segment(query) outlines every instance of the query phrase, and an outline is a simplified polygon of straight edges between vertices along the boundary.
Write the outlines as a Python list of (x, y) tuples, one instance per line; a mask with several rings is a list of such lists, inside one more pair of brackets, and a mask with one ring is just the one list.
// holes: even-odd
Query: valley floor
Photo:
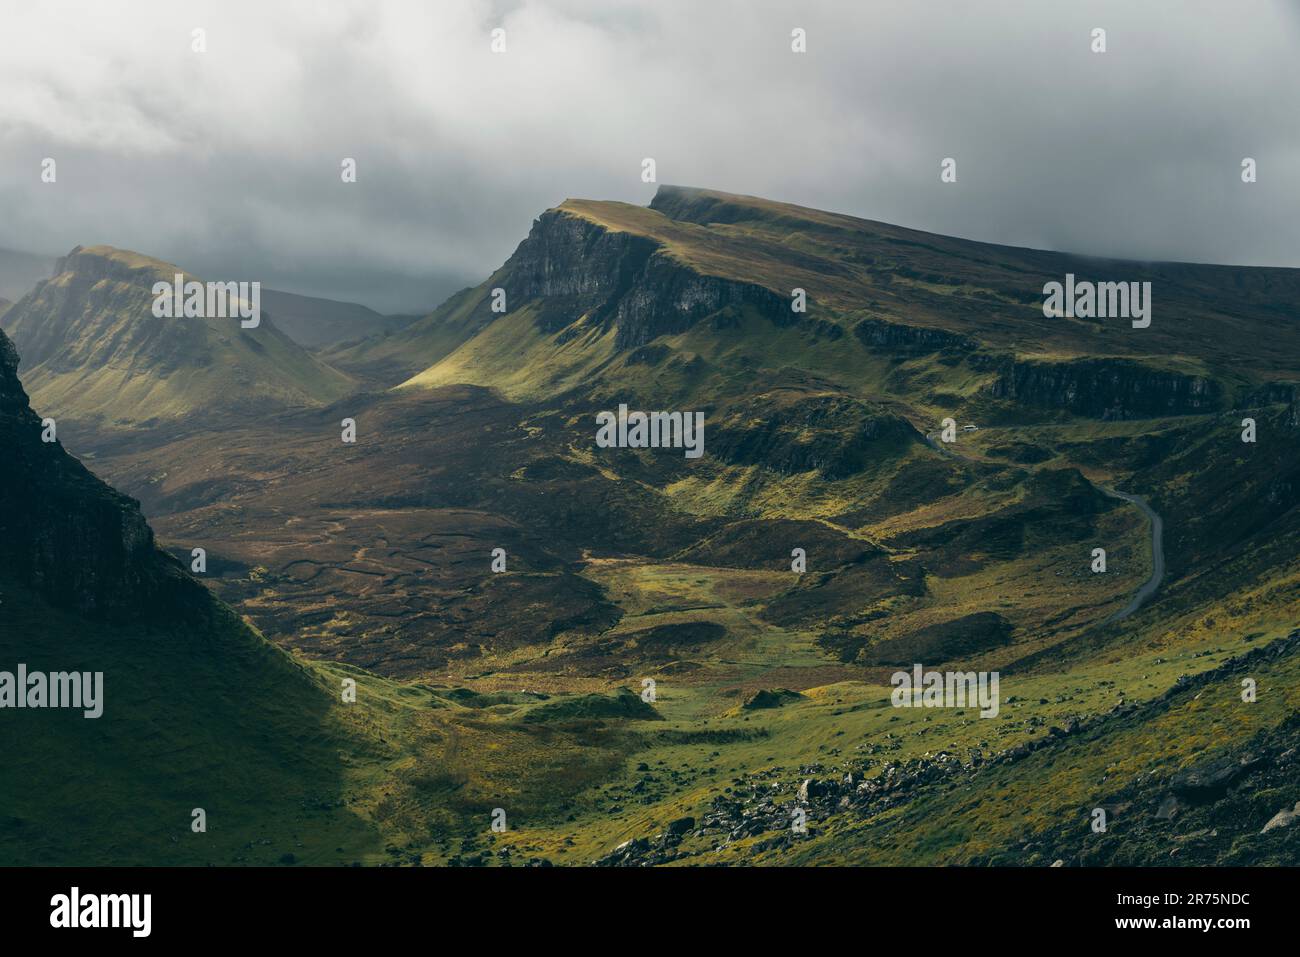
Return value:
[[(593, 554), (563, 497), (590, 498), (590, 489), (483, 483), (488, 492), (455, 493), (404, 463), (462, 457), (447, 469), (475, 471), (474, 453), (450, 444), (412, 448), (407, 438), (371, 457), (350, 502), (311, 459), (321, 453), (311, 423), (272, 444), (257, 431), (231, 434), (223, 451), (228, 485), (192, 499), (209, 467), (200, 446), (183, 436), (153, 450), (105, 453), (95, 464), (147, 502), (164, 542), (183, 558), (196, 541), (208, 548), (210, 584), (330, 690), (355, 679), (358, 703), (333, 707), (341, 734), (367, 742), (361, 752), (342, 744), (337, 806), (371, 833), (368, 847), (301, 855), (308, 862), (427, 864), (721, 864), (1162, 863), (1175, 853), (1199, 862), (1295, 859), (1292, 832), (1258, 833), (1270, 817), (1300, 800), (1288, 751), (1296, 698), (1296, 569), (1243, 588), (1211, 613), (1165, 577), (1160, 519), (1138, 494), (1111, 490), (1116, 475), (1091, 468), (1094, 489), (1067, 483), (1065, 493), (1129, 502), (1097, 509), (1093, 536), (1109, 544), (1113, 575), (1088, 573), (1091, 541), (1051, 538), (979, 561), (946, 559), (943, 542), (908, 537), (938, 525), (959, 536), (965, 524), (1016, 515), (1032, 541), (1036, 522), (1058, 520), (1034, 481), (1056, 482), (1062, 460), (1006, 472), (988, 452), (1026, 434), (990, 427), (957, 454), (986, 486), (977, 499), (961, 491), (849, 527), (768, 516), (757, 539), (745, 540), (749, 527), (660, 510), (657, 554)], [(974, 621), (995, 608), (1016, 633), (962, 653), (962, 667), (1001, 671), (1002, 709), (991, 719), (969, 709), (891, 708), (889, 676), (913, 658), (921, 634), (939, 663), (957, 654), (942, 621)], [(1216, 818), (1215, 803), (1240, 799), (1227, 791), (1162, 815), (1177, 778), (1213, 760), (1249, 761), (1255, 739), (1271, 741), (1249, 809)], [(839, 555), (822, 573), (797, 575), (782, 564), (789, 545), (825, 528), (829, 537), (816, 546)], [(1194, 687), (1222, 698), (1220, 711), (1180, 725), (1170, 716), (1195, 712), (1188, 677), (1219, 674)], [(543, 449), (523, 457), (522, 475), (544, 463), (552, 482), (582, 460)], [(1140, 835), (1124, 847), (1088, 829), (1094, 807), (1108, 808), (1113, 832)], [(475, 427), (522, 412), (473, 395)], [(210, 861), (274, 863), (278, 841)], [(1259, 682), (1259, 703), (1234, 703), (1236, 674)], [(1069, 446), (1071, 431), (1041, 429), (1032, 440), (1046, 447)], [(485, 568), (493, 546), (506, 546), (510, 571), (494, 576)], [(646, 506), (634, 496), (615, 502), (613, 523)], [(590, 541), (610, 541), (609, 529), (588, 512)], [(830, 620), (841, 586), (853, 615)], [(917, 560), (928, 567), (920, 592), (907, 583)], [(817, 614), (801, 613), (810, 586)], [(397, 401), (380, 414), (411, 414)], [(446, 412), (464, 414), (464, 394)]]

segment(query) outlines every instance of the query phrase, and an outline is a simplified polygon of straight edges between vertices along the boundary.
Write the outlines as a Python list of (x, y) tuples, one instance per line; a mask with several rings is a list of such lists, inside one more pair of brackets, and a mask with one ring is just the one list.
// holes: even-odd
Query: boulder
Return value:
[(1265, 833), (1275, 828), (1285, 827), (1290, 825), (1298, 818), (1300, 818), (1300, 802), (1297, 802), (1294, 809), (1290, 810), (1283, 808), (1267, 822), (1260, 833)]

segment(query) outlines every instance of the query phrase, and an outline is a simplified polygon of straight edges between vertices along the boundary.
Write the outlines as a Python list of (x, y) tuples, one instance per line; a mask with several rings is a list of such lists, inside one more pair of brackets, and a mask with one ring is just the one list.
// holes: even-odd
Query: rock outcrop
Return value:
[(620, 349), (636, 348), (660, 336), (684, 332), (701, 319), (728, 306), (753, 306), (776, 322), (791, 322), (795, 318), (786, 299), (762, 286), (706, 275), (676, 260), (668, 249), (650, 238), (612, 229), (563, 209), (551, 209), (534, 222), (532, 230), (505, 265), (511, 297), (547, 300), (541, 320), (547, 332), (557, 332), (581, 317), (616, 326), (616, 346)]
[(19, 357), (10, 340), (0, 331), (0, 446), (4, 454), (0, 469), (0, 573), (31, 588), (52, 605), (93, 618), (116, 621), (169, 617), (175, 621), (208, 614), (212, 603), (205, 590), (185, 573), (180, 564), (156, 548), (153, 533), (141, 514), (138, 503), (105, 485), (55, 442), (44, 442), (42, 420), (31, 408), (16, 373)]
[(1213, 379), (1154, 368), (1141, 362), (1115, 358), (1083, 359), (1065, 362), (1024, 361), (1001, 357), (985, 359), (977, 365), (993, 366), (998, 377), (987, 389), (994, 398), (1011, 400), (1025, 405), (1057, 409), (1076, 415), (1111, 420), (1211, 413), (1221, 409), (1224, 397), (1220, 384)]
[(868, 318), (860, 321), (853, 329), (854, 335), (868, 347), (894, 355), (909, 355), (946, 352), (969, 353), (978, 349), (980, 344), (968, 337), (938, 329), (887, 322), (879, 319)]

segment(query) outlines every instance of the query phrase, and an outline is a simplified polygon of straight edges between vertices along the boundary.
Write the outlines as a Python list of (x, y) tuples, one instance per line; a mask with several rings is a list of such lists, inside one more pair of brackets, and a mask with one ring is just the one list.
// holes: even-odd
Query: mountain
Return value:
[[(649, 207), (574, 199), (542, 214), (511, 257), (483, 282), (402, 329), (329, 348), (326, 358), (368, 386), (346, 400), (357, 442), (339, 441), (339, 406), (274, 406), (193, 429), (183, 424), (98, 443), (93, 467), (142, 503), (165, 549), (184, 560), (197, 544), (208, 550), (207, 585), (322, 683), (355, 677), (367, 702), (347, 721), (350, 761), (332, 795), (382, 833), (387, 858), (404, 863), (1025, 864), (1296, 863), (1298, 830), (1265, 825), (1294, 804), (1300, 567), (1300, 333), (1290, 318), (1300, 297), (1300, 270), (1099, 260), (977, 243), (749, 197), (664, 186)], [(1151, 324), (1043, 315), (1043, 286), (1070, 274), (1081, 282), (1151, 282)], [(893, 707), (891, 676), (918, 663), (928, 670), (1000, 674), (1000, 707)], [(703, 416), (702, 454), (598, 443), (598, 414), (620, 407)], [(494, 835), (484, 826), (493, 807), (508, 810), (510, 830)], [(791, 830), (791, 807), (808, 811), (806, 834)], [(1094, 809), (1108, 812), (1110, 831), (1090, 829)], [(791, 310), (793, 289), (806, 291), (807, 311)]]
[(347, 376), (317, 360), (277, 328), (273, 320), (265, 315), (257, 328), (242, 329), (238, 319), (159, 319), (152, 314), (154, 283), (171, 281), (181, 268), (109, 246), (78, 247), (57, 263), (54, 276), (44, 281), (5, 312), (2, 324), (23, 357), (23, 380), (42, 414), (110, 427), (172, 421), (193, 415), (244, 413), (278, 407), (323, 405), (348, 393), (354, 385)]
[[(844, 377), (843, 353), (912, 355), (941, 352), (960, 356), (969, 392), (1092, 416), (1127, 417), (1227, 409), (1242, 390), (1300, 375), (1300, 362), (1289, 347), (1295, 325), (1283, 304), (1300, 295), (1296, 270), (1111, 261), (971, 242), (749, 197), (665, 185), (647, 209), (622, 203), (570, 200), (541, 216), (509, 261), (485, 283), (404, 332), (411, 339), (426, 334), (426, 350), (407, 349), (410, 388), (454, 381), (489, 382), (513, 395), (548, 395), (595, 375), (625, 380), (633, 364), (659, 365), (644, 348), (657, 341), (672, 350), (697, 381), (724, 363), (722, 350), (748, 350), (753, 339), (786, 349), (803, 370)], [(1043, 316), (1043, 286), (1071, 274), (1081, 282), (1152, 282), (1155, 314), (1149, 328), (1133, 329), (1127, 321)], [(910, 370), (885, 368), (871, 387), (904, 394), (918, 383), (889, 384)], [(503, 316), (490, 312), (490, 289), (504, 289), (509, 308)], [(658, 371), (658, 387), (685, 384), (679, 371)], [(807, 312), (791, 311), (793, 289), (806, 290)], [(861, 390), (863, 370), (855, 363), (850, 384)], [(431, 354), (437, 357), (420, 371), (414, 365)]]
[[(0, 859), (6, 864), (274, 863), (288, 853), (309, 862), (377, 852), (370, 827), (336, 803), (340, 792), (339, 749), (365, 755), (370, 744), (350, 731), (321, 680), (266, 643), (157, 547), (136, 502), (107, 487), (55, 443), (43, 443), (41, 420), (32, 410), (16, 375), (18, 358), (8, 338), (0, 332), (0, 440), (6, 453), (0, 467), (0, 672), (102, 672), (102, 715), (87, 719), (80, 710), (6, 708), (0, 712), (6, 771), (0, 779)], [(209, 830), (201, 835), (191, 830), (193, 808), (206, 809)]]
[(415, 317), (397, 316), (386, 316), (357, 303), (343, 302), (268, 289), (261, 292), (263, 308), (270, 314), (278, 328), (300, 345), (310, 348), (332, 345), (392, 332), (413, 321)]

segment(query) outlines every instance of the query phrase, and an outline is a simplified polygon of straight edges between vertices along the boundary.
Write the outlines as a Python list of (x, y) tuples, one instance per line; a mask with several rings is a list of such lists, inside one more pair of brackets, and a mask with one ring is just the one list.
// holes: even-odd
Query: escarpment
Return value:
[(1224, 390), (1218, 381), (1202, 376), (1158, 369), (1137, 361), (1114, 358), (1080, 359), (1064, 362), (1025, 361), (1004, 357), (990, 357), (977, 362), (996, 371), (997, 377), (987, 388), (990, 395), (1028, 405), (1062, 410), (1080, 416), (1111, 420), (1211, 413), (1223, 407)]
[(211, 600), (199, 584), (188, 577), (179, 564), (156, 548), (153, 533), (141, 514), (138, 503), (107, 486), (65, 452), (59, 443), (42, 441), (46, 426), (32, 409), (17, 376), (18, 354), (9, 339), (0, 331), (0, 446), (5, 450), (0, 469), (0, 574), (30, 587), (52, 605), (98, 619), (117, 621), (159, 619), (182, 620), (207, 613)]
[(966, 336), (933, 328), (913, 326), (871, 318), (860, 320), (853, 330), (855, 336), (869, 348), (903, 354), (919, 354), (939, 352), (968, 352), (978, 348), (978, 343)]
[(679, 261), (666, 247), (651, 238), (609, 228), (563, 209), (552, 209), (543, 214), (503, 268), (508, 277), (508, 294), (521, 300), (545, 299), (541, 321), (546, 332), (558, 332), (584, 315), (600, 324), (612, 324), (616, 330), (616, 349), (638, 348), (658, 337), (687, 331), (699, 320), (729, 306), (751, 306), (776, 322), (790, 322), (799, 317), (791, 311), (788, 300), (760, 285), (707, 275)]

